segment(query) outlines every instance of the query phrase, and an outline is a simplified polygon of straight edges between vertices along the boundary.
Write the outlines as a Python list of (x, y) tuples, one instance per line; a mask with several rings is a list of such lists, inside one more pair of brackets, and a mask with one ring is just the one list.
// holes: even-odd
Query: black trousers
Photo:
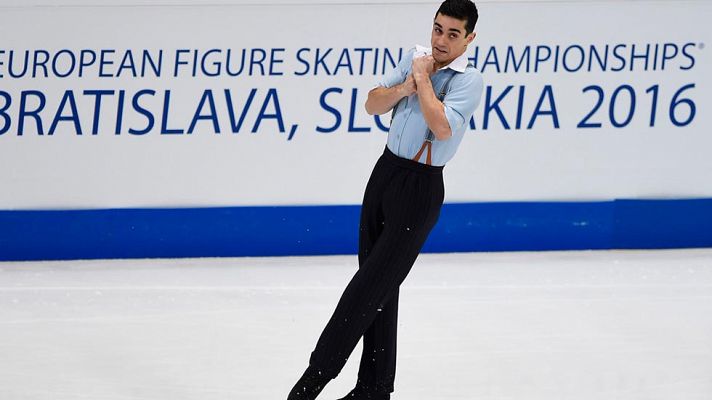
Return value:
[(310, 357), (309, 364), (318, 368), (328, 377), (336, 378), (361, 337), (363, 337), (363, 349), (358, 376), (359, 383), (378, 392), (392, 393), (395, 376), (399, 287), (408, 274), (429, 234), (439, 217), (444, 197), (442, 166), (431, 166), (396, 156), (386, 147), (375, 165), (366, 187), (361, 210), (359, 238), (359, 268), (346, 287), (333, 314), (322, 332)]

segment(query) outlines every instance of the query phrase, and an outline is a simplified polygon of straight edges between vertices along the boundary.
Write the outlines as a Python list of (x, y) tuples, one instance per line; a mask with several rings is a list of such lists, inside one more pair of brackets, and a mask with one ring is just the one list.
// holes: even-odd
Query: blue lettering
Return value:
[(499, 74), (501, 71), (499, 63), (497, 54), (496, 47), (492, 46), (488, 52), (485, 58), (485, 60), (482, 66), (482, 72), (484, 72), (488, 65), (494, 65), (494, 66)]
[[(531, 129), (533, 126), (537, 117), (540, 115), (551, 115), (553, 120), (554, 126), (557, 130), (560, 127), (554, 99), (553, 90), (551, 85), (546, 85), (544, 88), (533, 113), (529, 123), (526, 129)], [(545, 111), (541, 110), (545, 99), (548, 101), (549, 106), (549, 110)]]
[(302, 48), (297, 51), (296, 58), (299, 63), (303, 64), (305, 69), (302, 71), (295, 71), (294, 75), (302, 76), (308, 73), (310, 69), (310, 65), (309, 65), (308, 61), (302, 58), (302, 52), (306, 51), (308, 52), (311, 50), (308, 48)]
[(230, 120), (232, 131), (234, 133), (239, 133), (247, 112), (254, 98), (256, 93), (256, 89), (252, 88), (245, 105), (241, 113), (239, 120), (236, 125), (235, 120), (235, 115), (232, 100), (231, 93), (229, 89), (225, 89), (225, 94)]
[(584, 88), (583, 93), (590, 91), (594, 91), (597, 95), (597, 99), (596, 103), (593, 108), (577, 125), (578, 128), (599, 128), (603, 125), (599, 122), (588, 122), (591, 117), (595, 114), (600, 107), (603, 101), (604, 94), (603, 89), (599, 86), (595, 85), (591, 85)]
[(112, 74), (108, 73), (105, 73), (105, 67), (113, 65), (113, 60), (106, 59), (116, 51), (112, 49), (102, 49), (100, 53), (99, 73), (99, 77), (112, 77)]
[[(44, 135), (43, 130), (41, 117), (39, 116), (39, 112), (43, 110), (46, 102), (46, 97), (42, 92), (36, 91), (23, 91), (21, 95), (20, 111), (18, 125), (18, 136), (22, 136), (24, 132), (24, 120), (27, 115), (35, 119), (37, 126), (38, 135)], [(30, 95), (36, 96), (39, 100), (39, 105), (34, 111), (26, 111), (27, 99)]]
[[(539, 65), (545, 61), (549, 60), (551, 56), (551, 50), (548, 46), (540, 45), (541, 46), (537, 46), (535, 54), (535, 63), (534, 72), (538, 72), (539, 70)], [(545, 55), (541, 54), (545, 52)]]
[(689, 47), (694, 47), (697, 45), (694, 43), (686, 43), (682, 48), (682, 53), (688, 60), (689, 58), (690, 64), (687, 66), (681, 66), (680, 69), (683, 70), (689, 70), (693, 68), (695, 64), (695, 59), (688, 51)]
[(619, 54), (619, 50), (624, 48), (627, 46), (624, 44), (619, 44), (613, 47), (613, 54), (614, 58), (620, 61), (620, 66), (618, 67), (611, 68), (611, 71), (616, 72), (622, 71), (625, 67), (626, 63), (626, 59), (623, 55)]
[[(74, 55), (71, 51), (67, 49), (63, 49), (58, 52), (55, 56), (53, 60), (52, 67), (53, 72), (55, 76), (62, 78), (69, 76), (74, 69), (76, 64), (76, 60)], [(70, 64), (65, 73), (60, 73), (57, 69), (57, 61), (62, 54), (67, 54), (69, 58)]]
[(315, 62), (314, 75), (318, 75), (319, 65), (322, 65), (327, 75), (331, 75), (330, 71), (329, 71), (328, 67), (324, 61), (327, 56), (331, 53), (332, 49), (333, 48), (329, 48), (324, 54), (320, 56), (321, 49), (317, 48), (317, 50), (315, 58)]
[(11, 51), (9, 55), (8, 66), (9, 75), (14, 78), (21, 78), (26, 74), (28, 67), (29, 51), (26, 50), (24, 54), (25, 54), (24, 63), (23, 67), (22, 72), (18, 73), (13, 71), (13, 66), (15, 63), (13, 62), (15, 53), (14, 51)]
[(0, 97), (5, 98), (5, 103), (1, 109), (0, 107), (0, 116), (5, 122), (3, 126), (0, 130), (0, 135), (5, 134), (10, 128), (11, 124), (11, 120), (9, 116), (6, 112), (11, 104), (11, 97), (8, 93), (4, 91), (0, 91)]
[(636, 45), (632, 43), (631, 52), (631, 57), (629, 70), (632, 71), (634, 70), (634, 66), (636, 59), (644, 59), (644, 71), (647, 71), (648, 69), (650, 50), (650, 44), (648, 44), (644, 47), (646, 48), (645, 52), (640, 54), (636, 54)]
[(491, 102), (492, 91), (492, 87), (490, 86), (487, 87), (485, 103), (484, 114), (483, 129), (488, 129), (489, 123), (489, 118), (490, 112), (494, 110), (502, 123), (505, 129), (511, 129), (499, 105), (499, 102), (504, 99), (513, 87), (511, 86), (507, 86), (503, 93), (493, 102)]
[[(72, 90), (67, 90), (63, 96), (48, 133), (49, 136), (53, 135), (57, 125), (61, 121), (72, 121), (75, 127), (75, 131), (78, 135), (82, 135), (82, 131), (81, 128), (75, 100)], [(71, 115), (67, 116), (62, 115), (64, 108), (68, 102), (70, 106)]]
[(524, 51), (522, 53), (521, 57), (518, 61), (516, 60), (513, 46), (509, 45), (507, 49), (506, 59), (505, 64), (505, 71), (510, 71), (510, 64), (513, 65), (514, 72), (519, 72), (520, 68), (526, 59), (526, 67), (525, 71), (529, 72), (530, 64), (530, 57), (529, 55), (530, 51), (530, 47), (526, 46)]
[[(568, 47), (567, 47), (563, 54), (563, 64), (566, 71), (571, 72), (575, 72), (579, 71), (585, 62), (585, 54), (584, 50), (581, 46), (577, 45), (573, 45)], [(573, 49), (577, 50), (579, 54), (579, 60), (578, 64), (573, 67), (569, 66), (567, 61), (569, 60), (568, 53)]]
[(120, 89), (119, 94), (116, 125), (115, 131), (115, 135), (120, 135), (122, 126), (123, 111), (124, 105), (125, 90), (121, 90)]
[(336, 109), (330, 106), (326, 102), (326, 96), (330, 93), (334, 92), (338, 93), (342, 93), (342, 89), (333, 87), (325, 90), (320, 97), (320, 104), (323, 109), (331, 113), (335, 116), (336, 120), (334, 124), (331, 128), (323, 128), (319, 126), (316, 127), (316, 130), (321, 133), (330, 133), (335, 131), (339, 128), (341, 121), (341, 116), (340, 112)]
[(603, 59), (597, 50), (596, 46), (591, 46), (590, 49), (589, 56), (588, 71), (591, 72), (592, 70), (592, 65), (595, 58), (601, 71), (606, 71), (609, 51), (609, 46), (607, 43), (604, 48), (605, 48)]
[(515, 129), (520, 129), (521, 127), (522, 118), (524, 105), (525, 86), (521, 86), (520, 85), (519, 90), (517, 105), (517, 111), (516, 116)]
[(351, 61), (348, 49), (343, 49), (343, 50), (338, 61), (333, 73), (335, 75), (337, 74), (340, 67), (346, 67), (349, 71), (349, 75), (353, 75), (353, 71), (351, 63)]
[(473, 56), (468, 58), (469, 62), (471, 62), (475, 68), (478, 68), (479, 47), (480, 46), (475, 46)]
[(269, 74), (272, 76), (279, 76), (284, 75), (283, 72), (279, 71), (275, 72), (273, 68), (276, 64), (280, 64), (284, 62), (284, 58), (277, 58), (276, 55), (277, 52), (283, 53), (286, 50), (283, 48), (273, 48), (272, 50), (271, 48), (271, 53)]
[(378, 129), (383, 132), (388, 132), (389, 128), (390, 127), (385, 126), (381, 120), (380, 115), (376, 114), (375, 116), (374, 114), (374, 120)]
[(206, 70), (206, 60), (210, 55), (215, 53), (220, 54), (220, 49), (212, 49), (203, 54), (201, 61), (201, 71), (204, 75), (209, 76), (219, 76), (221, 69), (221, 65), (218, 61), (211, 62), (215, 69), (211, 71)]
[(98, 130), (99, 120), (101, 105), (101, 97), (104, 95), (113, 95), (115, 91), (111, 90), (87, 90), (82, 93), (85, 95), (92, 95), (96, 96), (95, 99), (95, 103), (93, 121), (92, 131), (92, 135), (98, 135)]
[(145, 89), (138, 92), (133, 96), (132, 103), (134, 110), (143, 115), (147, 118), (148, 122), (147, 126), (142, 130), (136, 130), (132, 128), (129, 128), (129, 133), (136, 135), (142, 135), (147, 133), (153, 128), (154, 122), (154, 117), (151, 112), (141, 106), (138, 101), (140, 97), (146, 94), (153, 96), (155, 96), (155, 91), (153, 90)]
[(116, 77), (121, 77), (122, 71), (126, 69), (130, 70), (132, 77), (137, 77), (137, 73), (133, 56), (131, 51), (126, 51), (118, 69), (116, 73)]
[(171, 129), (167, 127), (168, 123), (168, 116), (170, 108), (170, 90), (164, 90), (164, 97), (163, 112), (161, 124), (161, 134), (183, 134), (185, 130), (181, 129)]
[(144, 50), (143, 55), (143, 59), (141, 72), (141, 76), (144, 77), (146, 76), (146, 66), (149, 65), (152, 67), (153, 72), (156, 77), (159, 77), (162, 65), (163, 50), (161, 49), (158, 53), (158, 60), (157, 65), (151, 56), (150, 52), (148, 50)]
[[(220, 132), (214, 99), (212, 94), (212, 90), (209, 89), (204, 91), (203, 95), (193, 117), (187, 133), (192, 134), (197, 121), (200, 120), (211, 120), (213, 123), (214, 133), (220, 133)], [(206, 99), (208, 100), (210, 113), (206, 115), (199, 114), (205, 103)]]
[[(276, 119), (278, 123), (280, 134), (285, 132), (284, 124), (279, 103), (276, 89), (270, 88), (268, 92), (264, 102), (253, 127), (251, 132), (255, 133), (261, 123), (262, 119), (269, 118)], [(265, 111), (272, 98), (273, 100), (275, 110), (275, 114), (266, 114)]]
[[(677, 56), (679, 52), (678, 47), (676, 44), (670, 43), (666, 43), (663, 47), (663, 55), (662, 59), (661, 68), (664, 71), (666, 62), (673, 59)], [(670, 54), (669, 50), (673, 50)]]
[[(636, 99), (634, 90), (631, 86), (627, 85), (622, 85), (616, 89), (613, 93), (609, 107), (609, 118), (614, 127), (619, 128), (626, 126), (631, 120), (634, 114), (635, 109), (636, 105)], [(615, 106), (617, 102), (617, 98), (619, 94), (622, 90), (626, 90), (629, 94), (630, 98), (630, 105), (628, 115), (624, 121), (619, 123), (615, 117)]]
[(178, 76), (178, 70), (180, 65), (188, 65), (188, 62), (186, 61), (181, 60), (181, 56), (190, 52), (190, 50), (186, 49), (178, 49), (177, 51), (176, 49), (176, 54), (174, 68), (174, 72), (173, 76), (176, 77)]
[[(33, 63), (33, 78), (37, 77), (37, 69), (41, 66), (44, 72), (44, 78), (49, 76), (48, 70), (46, 64), (49, 59), (49, 53), (44, 50), (38, 50), (34, 52)], [(44, 56), (44, 59), (43, 59), (39, 56)]]
[(245, 63), (246, 53), (246, 49), (243, 48), (241, 52), (240, 63), (239, 70), (235, 72), (231, 70), (232, 49), (227, 49), (227, 54), (226, 71), (229, 76), (237, 76), (241, 74), (244, 69)]
[[(266, 57), (266, 52), (262, 49), (252, 49), (251, 54), (250, 70), (249, 73), (251, 77), (253, 74), (253, 68), (256, 64), (260, 67), (261, 75), (265, 75), (265, 71), (263, 63)], [(255, 53), (259, 53), (260, 57), (256, 59)]]
[(372, 128), (368, 127), (354, 127), (354, 123), (356, 111), (356, 101), (358, 89), (354, 88), (352, 90), (350, 109), (349, 118), (348, 132), (370, 132)]
[[(84, 68), (93, 65), (97, 58), (96, 53), (92, 50), (82, 50), (80, 54), (79, 77), (82, 77)], [(87, 56), (90, 55), (91, 57), (89, 61), (86, 60), (85, 56)]]

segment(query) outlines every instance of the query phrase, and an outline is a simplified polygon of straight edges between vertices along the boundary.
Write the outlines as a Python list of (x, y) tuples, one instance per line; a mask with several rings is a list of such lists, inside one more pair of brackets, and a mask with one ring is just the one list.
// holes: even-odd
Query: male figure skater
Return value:
[(384, 152), (375, 165), (365, 190), (360, 218), (359, 247), (359, 268), (345, 289), (309, 360), (309, 366), (288, 395), (288, 400), (315, 400), (327, 382), (339, 374), (359, 340), (363, 335), (363, 349), (356, 387), (340, 400), (389, 399), (394, 389), (396, 358), (396, 335), (399, 287), (409, 272), (439, 215), (444, 196), (442, 169), (454, 155), (463, 137), (472, 115), (480, 101), (483, 88), (483, 77), (468, 61), (466, 50), (475, 37), (474, 29), (479, 14), (474, 3), (468, 0), (445, 0), (435, 14), (431, 36), (431, 49), (418, 46), (405, 54), (396, 67), (385, 75), (377, 87), (369, 92), (365, 107), (369, 114), (383, 114), (395, 108)]

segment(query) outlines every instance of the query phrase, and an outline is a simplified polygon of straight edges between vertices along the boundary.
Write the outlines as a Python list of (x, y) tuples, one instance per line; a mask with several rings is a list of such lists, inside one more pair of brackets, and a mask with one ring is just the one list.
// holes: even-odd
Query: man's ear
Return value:
[(474, 39), (476, 35), (476, 33), (474, 30), (469, 36), (468, 34), (467, 41), (468, 46)]

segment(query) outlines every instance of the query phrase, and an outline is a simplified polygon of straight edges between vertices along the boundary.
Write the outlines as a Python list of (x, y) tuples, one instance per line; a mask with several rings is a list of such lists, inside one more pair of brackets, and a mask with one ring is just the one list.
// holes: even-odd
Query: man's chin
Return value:
[(447, 57), (447, 54), (439, 56), (437, 55), (433, 55), (433, 59), (438, 63), (443, 65), (447, 65), (451, 60)]

